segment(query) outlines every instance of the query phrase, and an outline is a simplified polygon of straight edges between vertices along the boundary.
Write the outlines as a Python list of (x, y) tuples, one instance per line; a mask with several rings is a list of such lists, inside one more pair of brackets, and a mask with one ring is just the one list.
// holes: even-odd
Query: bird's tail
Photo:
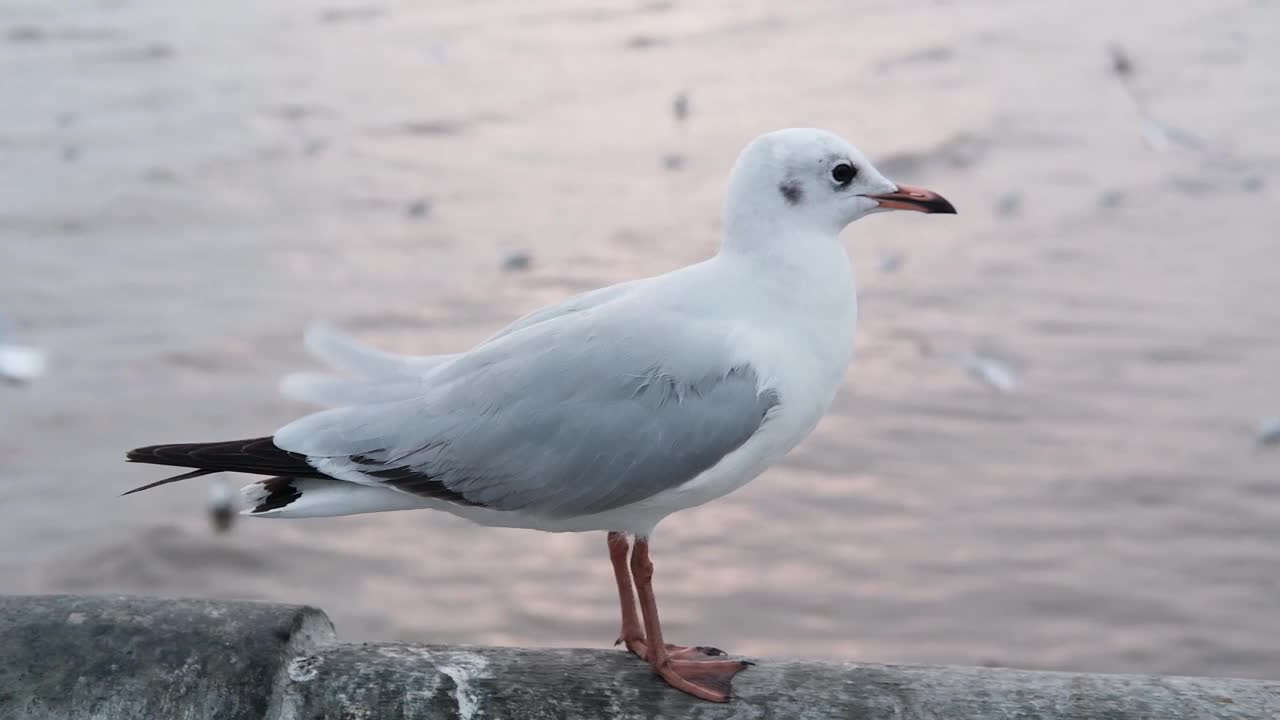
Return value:
[(126, 495), (162, 485), (217, 472), (237, 472), (271, 476), (244, 486), (241, 490), (245, 515), (287, 518), (322, 517), (433, 507), (433, 500), (387, 488), (337, 480), (324, 475), (309, 464), (305, 455), (281, 450), (270, 437), (237, 441), (158, 445), (131, 450), (127, 455), (128, 461), (188, 468), (186, 472), (130, 490)]
[(454, 357), (449, 355), (416, 357), (396, 355), (375, 349), (358, 341), (327, 323), (318, 322), (312, 324), (305, 333), (305, 345), (314, 357), (341, 374), (313, 373), (295, 373), (285, 376), (278, 385), (280, 393), (289, 398), (327, 407), (336, 407), (401, 400), (420, 392), (422, 376)]
[(304, 343), (313, 356), (335, 369), (366, 379), (395, 379), (404, 377), (406, 358), (376, 349), (362, 343), (325, 322), (315, 322), (305, 332)]

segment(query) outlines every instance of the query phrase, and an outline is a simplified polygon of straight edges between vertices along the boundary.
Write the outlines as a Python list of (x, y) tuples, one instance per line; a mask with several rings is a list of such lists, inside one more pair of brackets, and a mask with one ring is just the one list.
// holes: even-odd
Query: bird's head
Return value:
[(869, 213), (891, 210), (909, 210), (927, 213), (956, 213), (952, 204), (935, 192), (894, 182), (884, 177), (857, 148), (833, 133), (820, 129), (790, 128), (765, 134), (752, 141), (740, 154), (730, 177), (726, 214), (728, 224), (798, 227), (835, 234), (853, 221)]

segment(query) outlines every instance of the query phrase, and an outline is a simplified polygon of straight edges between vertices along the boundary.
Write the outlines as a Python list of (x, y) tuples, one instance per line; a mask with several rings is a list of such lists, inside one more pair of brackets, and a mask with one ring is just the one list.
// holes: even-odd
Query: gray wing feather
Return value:
[[(761, 389), (755, 370), (748, 365), (729, 366), (724, 338), (693, 322), (649, 322), (610, 332), (589, 317), (579, 316), (545, 323), (492, 340), (432, 377), (439, 382), (418, 398), (392, 403), (331, 410), (305, 417), (276, 433), (276, 445), (361, 474), (356, 481), (388, 485), (419, 494), (437, 493), (441, 486), (474, 505), (560, 517), (597, 513), (633, 503), (689, 481), (747, 441), (758, 430), (779, 397)], [(679, 354), (664, 358), (655, 348), (679, 347)]]
[[(306, 345), (315, 357), (335, 369), (349, 373), (355, 377), (309, 373), (295, 373), (285, 376), (278, 385), (280, 393), (289, 398), (329, 407), (386, 402), (414, 397), (421, 392), (420, 380), (462, 356), (458, 354), (427, 356), (394, 355), (366, 345), (326, 323), (312, 323), (305, 336)], [(633, 281), (580, 294), (530, 313), (518, 319), (490, 338), (489, 342), (540, 323), (594, 308), (620, 297), (645, 281)]]
[(517, 319), (489, 339), (494, 340), (549, 320), (553, 320), (564, 316), (589, 310), (624, 296), (634, 288), (647, 282), (647, 278), (622, 283), (585, 292), (531, 312)]

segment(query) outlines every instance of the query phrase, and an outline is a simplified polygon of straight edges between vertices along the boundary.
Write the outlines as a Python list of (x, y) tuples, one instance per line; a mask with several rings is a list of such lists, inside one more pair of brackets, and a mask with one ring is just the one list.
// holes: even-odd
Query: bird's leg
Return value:
[[(621, 631), (614, 645), (625, 644), (628, 650), (641, 659), (647, 659), (647, 645), (643, 626), (636, 610), (636, 601), (629, 564), (630, 544), (625, 533), (617, 532), (608, 532), (608, 546), (618, 591), (622, 618)], [(689, 647), (665, 644), (668, 654), (674, 658), (723, 656), (724, 652), (716, 648), (703, 646)]]
[(653, 565), (649, 558), (647, 538), (637, 537), (630, 561), (631, 570), (644, 619), (646, 659), (660, 676), (675, 688), (705, 700), (723, 702), (728, 701), (732, 677), (750, 664), (743, 661), (710, 658), (705, 655), (723, 655), (717, 650), (710, 654), (703, 648), (683, 648), (673, 653), (663, 640), (652, 583)]
[(615, 576), (621, 609), (621, 630), (615, 645), (625, 643), (628, 650), (641, 658), (645, 658), (644, 630), (636, 610), (635, 599), (628, 559), (630, 544), (625, 534), (620, 532), (608, 532), (607, 539), (610, 557)]

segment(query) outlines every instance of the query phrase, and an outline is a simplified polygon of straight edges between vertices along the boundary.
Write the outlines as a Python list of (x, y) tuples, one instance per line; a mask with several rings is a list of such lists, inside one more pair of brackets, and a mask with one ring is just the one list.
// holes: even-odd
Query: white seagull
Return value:
[(671, 513), (708, 502), (740, 488), (805, 438), (829, 407), (850, 362), (856, 315), (855, 289), (848, 257), (838, 237), (844, 226), (865, 215), (890, 209), (954, 214), (952, 205), (934, 192), (895, 183), (882, 176), (861, 152), (833, 133), (815, 129), (785, 129), (758, 137), (742, 151), (729, 178), (720, 251), (709, 259), (669, 273), (588, 292), (529, 314), (467, 352), (405, 359), (348, 344), (334, 334), (311, 333), (312, 349), (365, 378), (354, 382), (311, 376), (289, 378), (284, 390), (336, 407), (302, 417), (267, 437), (227, 442), (158, 445), (129, 451), (128, 460), (194, 469), (132, 491), (223, 470), (269, 476), (243, 488), (250, 517), (300, 518), (425, 508), (448, 512), (484, 525), (561, 532), (605, 531), (621, 603), (621, 642), (671, 685), (705, 700), (727, 701), (732, 677), (747, 665), (712, 648), (665, 645), (654, 596), (648, 543), (657, 524)]

